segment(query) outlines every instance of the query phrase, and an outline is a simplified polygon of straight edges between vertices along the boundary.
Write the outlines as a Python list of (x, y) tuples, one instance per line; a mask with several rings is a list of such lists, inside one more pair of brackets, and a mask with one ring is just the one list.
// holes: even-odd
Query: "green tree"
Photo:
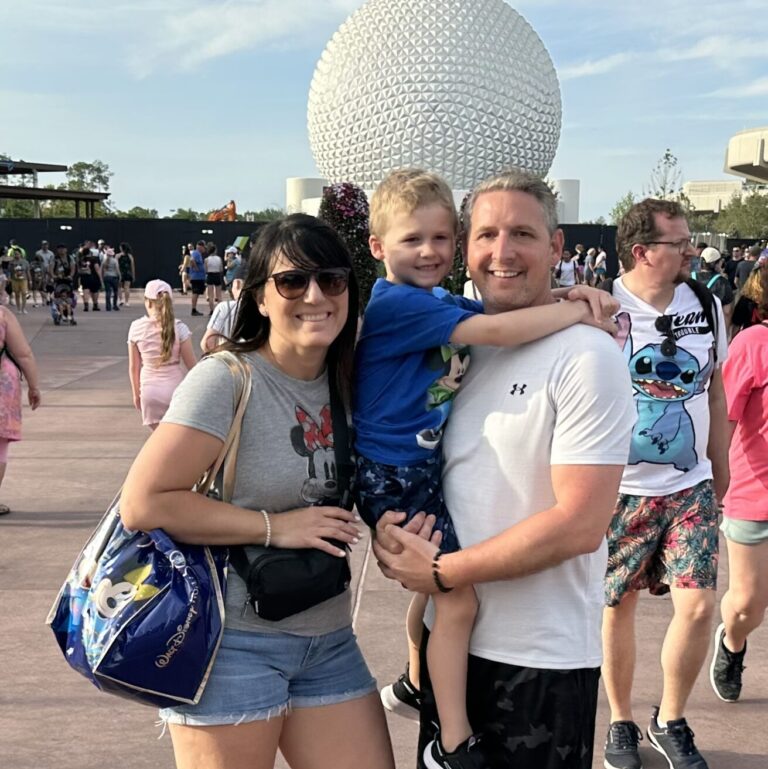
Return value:
[(196, 221), (206, 220), (207, 215), (190, 208), (178, 208), (176, 209), (172, 209), (171, 215), (164, 218)]
[(679, 166), (679, 159), (667, 148), (650, 173), (649, 186), (643, 190), (646, 196), (665, 200), (679, 200), (682, 191), (681, 186), (682, 171)]
[(623, 197), (618, 200), (609, 212), (609, 217), (612, 224), (616, 226), (619, 222), (629, 210), (637, 201), (635, 195), (632, 191), (628, 191)]
[(747, 238), (768, 238), (768, 195), (754, 191), (740, 197), (734, 198), (718, 215), (715, 226), (719, 232), (724, 232), (731, 236)]
[(135, 206), (126, 211), (117, 211), (116, 214), (118, 218), (134, 219), (159, 219), (157, 210), (139, 206)]
[(70, 165), (66, 173), (66, 189), (78, 191), (90, 191), (109, 192), (111, 178), (114, 174), (110, 170), (108, 164), (98, 160), (91, 162), (80, 161)]

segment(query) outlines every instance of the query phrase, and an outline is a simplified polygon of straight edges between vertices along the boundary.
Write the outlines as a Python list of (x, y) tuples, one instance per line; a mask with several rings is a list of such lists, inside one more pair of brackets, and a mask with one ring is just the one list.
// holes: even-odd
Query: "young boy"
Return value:
[[(526, 343), (582, 321), (600, 325), (617, 306), (591, 288), (570, 293), (582, 299), (591, 295), (597, 321), (587, 301), (572, 301), (493, 315), (482, 315), (482, 303), (451, 295), (437, 287), (452, 268), (458, 223), (451, 190), (439, 176), (419, 170), (405, 169), (391, 173), (372, 195), (370, 217), (370, 246), (373, 256), (384, 263), (387, 277), (376, 281), (365, 314), (357, 351), (354, 418), (358, 459), (356, 501), (361, 516), (372, 528), (387, 510), (406, 512), (406, 522), (420, 510), (436, 516), (435, 529), (442, 533), (441, 550), (446, 553), (460, 548), (441, 491), (442, 458), (440, 440), (454, 396), (469, 363), (468, 345), (510, 346)], [(424, 749), (424, 764), (430, 769), (479, 767), (479, 736), (473, 735), (466, 711), (467, 654), (477, 606), (474, 589), (464, 588), (435, 594), (435, 620), (426, 652), (440, 721), (439, 736)], [(397, 684), (382, 691), (384, 705), (395, 711), (410, 698), (414, 713), (419, 704), (418, 682), (408, 678), (416, 669), (425, 598), (415, 596), (408, 615), (410, 665)]]

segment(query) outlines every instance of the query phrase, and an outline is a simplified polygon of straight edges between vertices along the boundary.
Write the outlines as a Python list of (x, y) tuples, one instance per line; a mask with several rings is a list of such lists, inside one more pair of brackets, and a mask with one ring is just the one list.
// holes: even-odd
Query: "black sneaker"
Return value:
[(393, 683), (383, 688), (380, 693), (382, 703), (387, 710), (396, 714), (414, 721), (419, 721), (422, 702), (422, 693), (410, 682), (408, 666), (406, 666), (406, 671)]
[(194, 316), (201, 316), (204, 314), (194, 309), (191, 311), (191, 315)]
[(434, 738), (424, 749), (423, 758), (424, 765), (428, 769), (485, 769), (486, 765), (480, 747), (480, 738), (477, 734), (471, 736), (457, 747), (455, 751), (447, 753), (441, 744), (439, 731)]
[(660, 727), (657, 720), (659, 708), (655, 706), (647, 732), (648, 738), (652, 746), (667, 759), (670, 769), (708, 769), (708, 765), (694, 744), (694, 734), (684, 718), (673, 720), (664, 727)]
[(742, 673), (744, 669), (743, 661), (746, 651), (746, 642), (742, 652), (731, 652), (724, 644), (725, 627), (722, 622), (716, 629), (714, 637), (714, 652), (710, 668), (710, 682), (717, 696), (725, 702), (736, 702), (740, 696), (742, 685)]
[(632, 721), (617, 721), (610, 724), (604, 748), (604, 768), (609, 769), (642, 769), (642, 763), (639, 756), (638, 747), (639, 741), (643, 739), (641, 731), (637, 724)]

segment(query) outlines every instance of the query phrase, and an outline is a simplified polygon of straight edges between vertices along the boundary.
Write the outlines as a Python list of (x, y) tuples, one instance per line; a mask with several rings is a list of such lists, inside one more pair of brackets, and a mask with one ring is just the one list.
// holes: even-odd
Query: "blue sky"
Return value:
[[(234, 197), (240, 210), (284, 206), (285, 177), (317, 175), (307, 138), (306, 108), (309, 85), (318, 57), (335, 29), (361, 0), (25, 0), (1, 3), (0, 20), (4, 40), (0, 76), (0, 151), (29, 161), (69, 163), (99, 158), (113, 170), (112, 199), (122, 209), (141, 204), (165, 214), (177, 206), (209, 211)], [(581, 219), (606, 215), (617, 199), (630, 189), (640, 194), (652, 167), (668, 146), (679, 159), (684, 180), (730, 178), (721, 171), (728, 139), (739, 130), (768, 124), (768, 49), (764, 34), (766, 0), (647, 0), (641, 3), (593, 0), (521, 0), (509, 3), (531, 23), (547, 46), (560, 78), (563, 103), (561, 142), (549, 177), (581, 179)]]

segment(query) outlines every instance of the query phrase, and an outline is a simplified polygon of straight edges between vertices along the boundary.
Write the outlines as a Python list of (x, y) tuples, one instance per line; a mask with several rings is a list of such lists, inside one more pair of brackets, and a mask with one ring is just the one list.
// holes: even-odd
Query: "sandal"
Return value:
[(6, 505), (4, 504), (0, 504), (0, 516), (9, 514), (11, 512), (10, 508)]

